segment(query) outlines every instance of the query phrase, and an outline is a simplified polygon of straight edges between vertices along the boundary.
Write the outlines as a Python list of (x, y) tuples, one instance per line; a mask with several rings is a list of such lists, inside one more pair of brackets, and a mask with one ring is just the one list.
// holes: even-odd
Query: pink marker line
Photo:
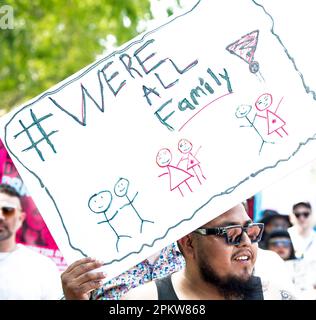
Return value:
[(214, 102), (222, 98), (231, 94), (232, 94), (232, 92), (228, 92), (230, 93), (227, 93), (213, 100), (202, 108), (197, 112), (182, 125), (178, 131), (180, 132), (183, 128), (185, 126), (199, 113), (204, 109), (210, 105)]
[(277, 113), (277, 111), (284, 97), (283, 96), (278, 104), (277, 109), (276, 107), (275, 113)]

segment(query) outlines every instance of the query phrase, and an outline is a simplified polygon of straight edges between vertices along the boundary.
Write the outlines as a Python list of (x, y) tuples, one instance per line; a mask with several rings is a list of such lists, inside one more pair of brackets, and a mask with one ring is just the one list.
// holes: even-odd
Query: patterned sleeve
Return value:
[(130, 290), (153, 280), (164, 277), (171, 273), (181, 270), (185, 264), (184, 259), (178, 248), (176, 243), (172, 243), (172, 244), (162, 249), (156, 261), (152, 264), (146, 259), (117, 277), (107, 282), (100, 288), (91, 292), (91, 300), (118, 300)]

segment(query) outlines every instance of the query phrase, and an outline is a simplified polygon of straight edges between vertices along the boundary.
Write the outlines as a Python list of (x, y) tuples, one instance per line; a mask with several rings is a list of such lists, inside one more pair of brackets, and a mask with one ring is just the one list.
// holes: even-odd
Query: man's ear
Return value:
[(194, 255), (194, 247), (193, 234), (191, 233), (178, 240), (179, 243), (183, 252), (183, 255), (186, 257), (193, 257)]
[(23, 211), (21, 211), (18, 219), (19, 223), (18, 229), (19, 228), (22, 226), (23, 222), (24, 221), (26, 217), (26, 213)]

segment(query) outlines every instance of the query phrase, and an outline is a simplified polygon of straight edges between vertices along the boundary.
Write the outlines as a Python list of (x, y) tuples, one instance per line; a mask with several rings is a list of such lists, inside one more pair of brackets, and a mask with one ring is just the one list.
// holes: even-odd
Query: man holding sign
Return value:
[[(183, 270), (158, 280), (132, 290), (124, 296), (124, 299), (149, 300), (213, 300), (234, 299), (257, 300), (267, 299), (280, 300), (287, 300), (294, 299), (292, 295), (284, 290), (273, 288), (267, 283), (261, 282), (260, 278), (253, 275), (254, 267), (257, 255), (258, 243), (260, 241), (264, 225), (260, 223), (253, 223), (242, 204), (239, 204), (179, 240), (178, 243), (187, 264)], [(91, 291), (100, 287), (106, 275), (100, 272), (89, 272), (102, 266), (102, 262), (86, 258), (72, 264), (62, 275), (62, 283), (66, 299), (88, 299)]]
[[(310, 79), (305, 80), (306, 69), (297, 67), (289, 52), (299, 56), (298, 45), (287, 48), (285, 44), (295, 42), (292, 35), (285, 41), (273, 31), (275, 22), (269, 9), (253, 0), (232, 1), (228, 0), (216, 1), (199, 0), (190, 10), (149, 32), (144, 33), (83, 69), (7, 115), (0, 122), (0, 135), (66, 260), (71, 265), (63, 275), (66, 298), (89, 298), (88, 292), (100, 286), (99, 281), (106, 277), (101, 273), (85, 273), (100, 266), (110, 280), (177, 239), (188, 263), (186, 269), (171, 278), (177, 298), (183, 299), (195, 294), (200, 298), (248, 298), (248, 287), (254, 280), (251, 276), (256, 257), (256, 247), (262, 231), (260, 225), (251, 224), (243, 208), (235, 205), (314, 158), (316, 137), (314, 121), (305, 121), (316, 117), (316, 92), (309, 88)], [(257, 101), (270, 96), (279, 103), (278, 118), (269, 113), (269, 121), (261, 121)], [(205, 235), (193, 231), (202, 226), (236, 232), (241, 241), (220, 238), (204, 229)], [(247, 288), (240, 291), (222, 292), (222, 284), (233, 280)], [(200, 268), (203, 262), (218, 281), (210, 283), (203, 278)], [(114, 185), (123, 177), (129, 183), (124, 192), (116, 192)], [(148, 285), (148, 298), (158, 298), (158, 293), (154, 285)], [(91, 170), (85, 175), (83, 184), (78, 171), (88, 165)], [(286, 119), (286, 132), (283, 137), (272, 133), (282, 128), (285, 121), (279, 119)], [(226, 272), (218, 270), (217, 259), (226, 265)], [(191, 281), (205, 292), (194, 291)], [(205, 260), (205, 250), (215, 258)], [(87, 258), (93, 256), (104, 263)], [(272, 291), (263, 289), (265, 295)], [(271, 104), (269, 99), (266, 110)]]

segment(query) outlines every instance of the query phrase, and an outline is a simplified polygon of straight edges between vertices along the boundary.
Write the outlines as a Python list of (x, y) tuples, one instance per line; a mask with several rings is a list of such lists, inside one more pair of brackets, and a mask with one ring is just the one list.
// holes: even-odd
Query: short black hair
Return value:
[(297, 207), (302, 206), (310, 210), (312, 210), (311, 204), (308, 202), (299, 202), (295, 204), (294, 204), (292, 208), (293, 211), (297, 209)]
[(7, 184), (0, 184), (0, 193), (2, 193), (13, 197), (17, 197), (17, 198), (21, 199), (21, 195), (19, 194), (15, 188)]

